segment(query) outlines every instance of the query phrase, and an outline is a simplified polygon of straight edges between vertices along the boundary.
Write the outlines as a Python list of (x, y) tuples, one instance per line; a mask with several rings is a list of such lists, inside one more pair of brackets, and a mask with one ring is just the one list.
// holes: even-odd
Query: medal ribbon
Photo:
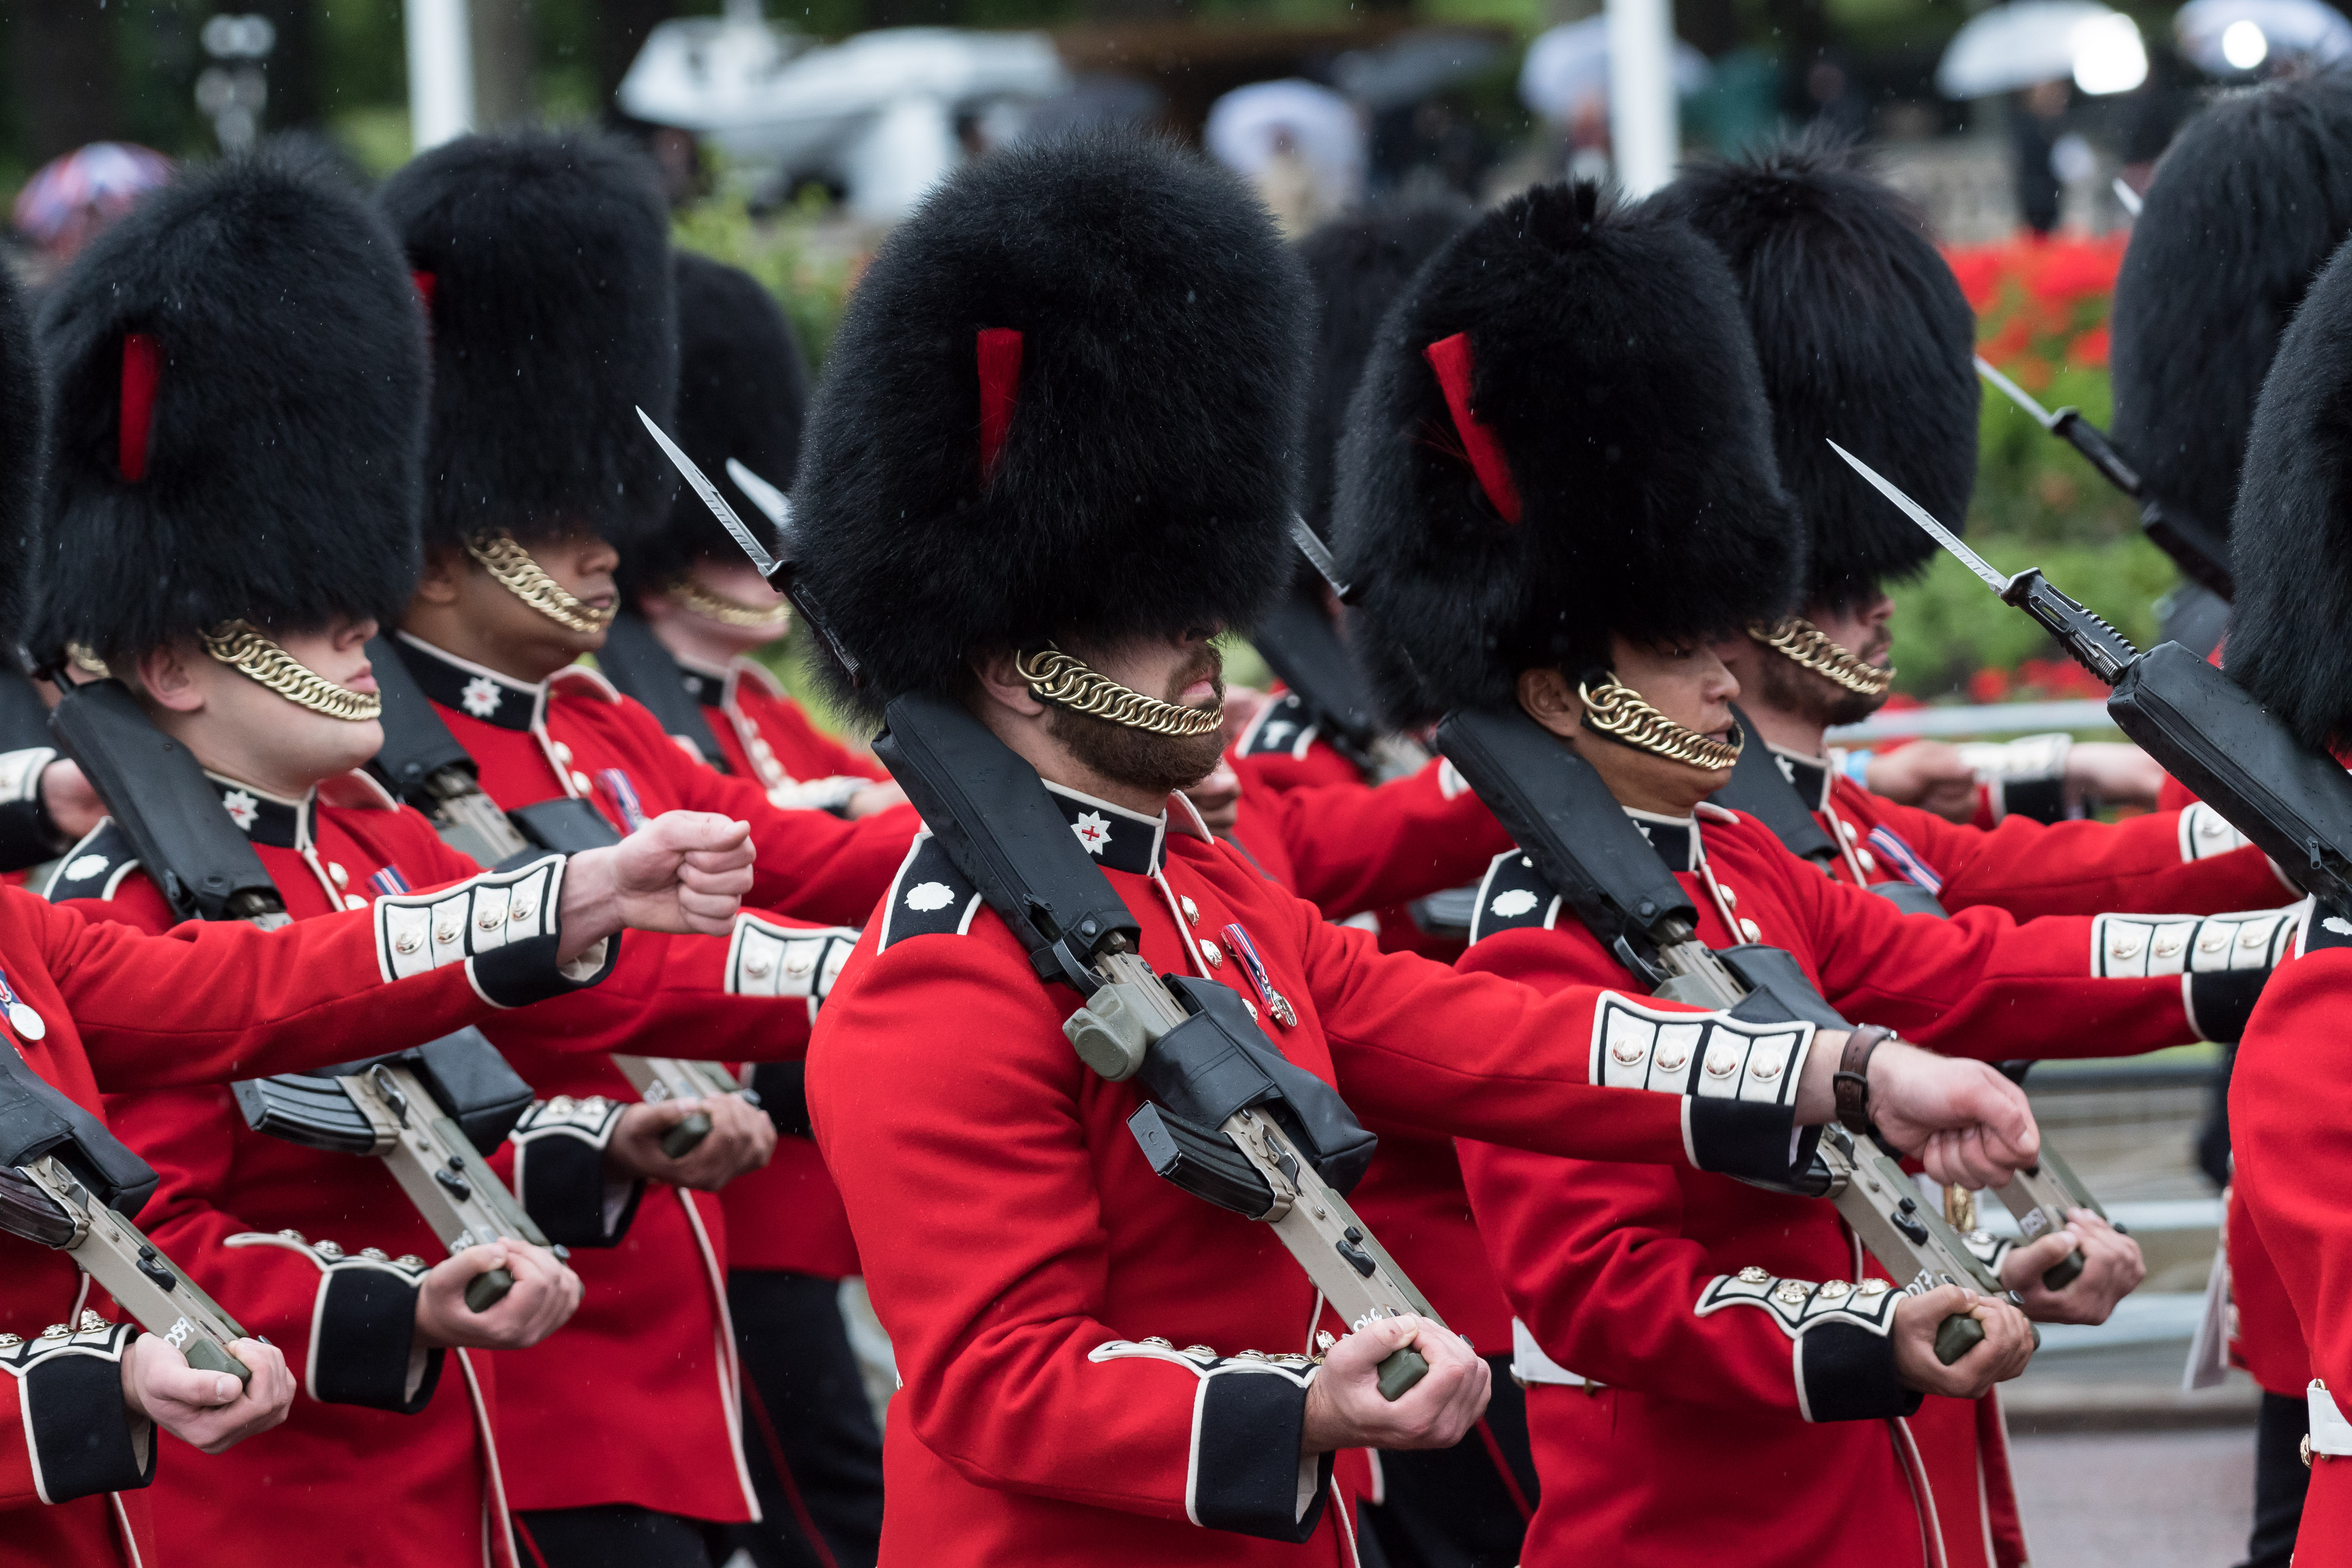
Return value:
[(1279, 1021), (1286, 1026), (1294, 1023), (1296, 1016), (1289, 1003), (1271, 984), (1268, 973), (1252, 939), (1237, 921), (1224, 926), (1222, 931), (1226, 945), (1241, 962), (1268, 1011)]

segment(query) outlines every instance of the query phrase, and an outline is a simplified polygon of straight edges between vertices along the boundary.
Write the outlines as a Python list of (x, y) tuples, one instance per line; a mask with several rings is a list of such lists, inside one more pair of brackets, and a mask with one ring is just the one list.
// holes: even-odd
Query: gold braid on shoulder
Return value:
[(1751, 638), (1777, 651), (1801, 667), (1821, 675), (1853, 693), (1874, 699), (1888, 691), (1895, 670), (1868, 664), (1802, 617), (1791, 616), (1771, 625), (1753, 622), (1746, 630)]
[(1049, 645), (1043, 651), (1015, 656), (1015, 668), (1037, 698), (1075, 712), (1100, 718), (1121, 726), (1163, 735), (1189, 737), (1208, 733), (1223, 725), (1220, 710), (1188, 708), (1150, 697), (1108, 679), (1078, 659)]
[(538, 612), (570, 629), (583, 632), (602, 631), (609, 626), (616, 613), (615, 607), (597, 609), (578, 599), (550, 576), (530, 552), (504, 529), (467, 540), (466, 549), (500, 584)]
[(1612, 673), (1597, 689), (1580, 682), (1578, 690), (1587, 708), (1584, 722), (1595, 731), (1631, 746), (1673, 761), (1719, 771), (1730, 769), (1740, 754), (1746, 736), (1735, 727), (1732, 742), (1719, 742), (1676, 723), (1647, 702), (1637, 691), (1618, 682)]
[(355, 691), (325, 679), (295, 658), (292, 655), (245, 620), (231, 620), (201, 634), (202, 646), (212, 658), (236, 669), (298, 706), (339, 720), (361, 722), (379, 718), (382, 710), (378, 694)]
[(721, 624), (751, 628), (773, 628), (781, 634), (789, 622), (792, 608), (788, 600), (766, 606), (752, 605), (707, 589), (683, 576), (673, 582), (667, 590), (670, 596), (693, 612)]

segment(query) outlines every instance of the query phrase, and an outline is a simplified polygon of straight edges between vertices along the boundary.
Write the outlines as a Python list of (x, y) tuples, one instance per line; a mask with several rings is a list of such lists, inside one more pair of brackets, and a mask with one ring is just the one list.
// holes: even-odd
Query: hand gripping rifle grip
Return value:
[(1934, 1342), (1934, 1351), (1940, 1363), (1951, 1365), (1986, 1339), (1984, 1327), (1973, 1315), (1955, 1314), (1946, 1318), (1938, 1327)]
[(510, 1270), (501, 1267), (475, 1276), (467, 1284), (464, 1291), (464, 1300), (469, 1310), (478, 1313), (486, 1312), (505, 1298), (513, 1287), (514, 1279)]
[(1408, 1347), (1393, 1352), (1379, 1364), (1378, 1388), (1384, 1399), (1393, 1403), (1418, 1384), (1429, 1370), (1427, 1361), (1416, 1351)]
[(665, 1155), (673, 1160), (682, 1159), (701, 1144), (712, 1130), (712, 1121), (707, 1113), (696, 1110), (666, 1131), (661, 1138), (660, 1146)]

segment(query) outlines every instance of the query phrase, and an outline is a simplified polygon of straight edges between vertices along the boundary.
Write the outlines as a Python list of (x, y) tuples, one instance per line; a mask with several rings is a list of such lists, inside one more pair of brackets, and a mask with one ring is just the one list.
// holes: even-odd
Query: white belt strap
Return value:
[(2352, 1422), (2347, 1422), (2322, 1380), (2315, 1379), (2308, 1385), (2306, 1394), (2309, 1425), (2309, 1445), (2311, 1453), (2334, 1457), (2352, 1456)]
[(1514, 1317), (1512, 1325), (1514, 1348), (1512, 1372), (1514, 1378), (1523, 1386), (1537, 1384), (1583, 1386), (1588, 1380), (1556, 1363), (1544, 1352), (1525, 1323)]

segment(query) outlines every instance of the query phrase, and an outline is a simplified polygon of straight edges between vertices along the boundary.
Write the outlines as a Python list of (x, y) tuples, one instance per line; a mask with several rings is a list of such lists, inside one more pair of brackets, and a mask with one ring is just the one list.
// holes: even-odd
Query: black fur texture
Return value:
[(1666, 215), (1683, 218), (1723, 252), (1739, 283), (1772, 416), (1778, 469), (1808, 531), (1807, 605), (1842, 610), (1874, 595), (1885, 581), (1916, 575), (1938, 553), (1936, 544), (1870, 487), (1828, 447), (1832, 438), (1911, 495), (1950, 529), (1961, 529), (1975, 480), (1980, 392), (1973, 366), (1975, 315), (1916, 213), (1890, 189), (1855, 167), (1846, 142), (1811, 134), (1748, 159), (1690, 168), (1654, 199)]
[[(21, 290), (5, 268), (0, 268), (0, 642), (14, 646), (23, 636), (30, 608), (29, 578), (43, 467), (46, 429), (42, 377), (31, 322)], [(0, 655), (0, 670), (13, 662), (13, 656)]]
[(593, 531), (624, 550), (662, 523), (673, 497), (674, 471), (635, 417), (638, 405), (667, 427), (674, 414), (677, 347), (667, 215), (652, 165), (624, 142), (598, 134), (520, 132), (462, 138), (423, 154), (388, 178), (377, 197), (416, 271), (433, 274), (432, 383), (424, 525), (427, 545), (454, 545), (475, 534), (505, 527), (522, 542)]
[(2320, 275), (2284, 334), (2255, 411), (2231, 538), (2237, 592), (2224, 658), (2225, 671), (2310, 746), (2338, 750), (2352, 744), (2352, 241), (2347, 241)]
[[(1394, 723), (1415, 726), (1454, 708), (1509, 708), (1519, 671), (1557, 666), (1574, 677), (1606, 667), (1612, 633), (1651, 643), (1711, 637), (1793, 608), (1802, 577), (1802, 536), (1775, 471), (1769, 413), (1735, 282), (1719, 254), (1685, 225), (1646, 208), (1612, 205), (1591, 184), (1540, 186), (1486, 215), (1438, 254), (1385, 321), (1355, 396), (1341, 452), (1339, 503), (1344, 565), (1360, 590), (1355, 643)], [(1465, 456), (1425, 346), (1466, 331), (1473, 350), (1472, 407), (1506, 452), (1524, 512), (1515, 526), (1489, 505)]]
[[(908, 690), (961, 691), (969, 651), (1067, 637), (1091, 642), (1252, 623), (1289, 582), (1308, 308), (1305, 275), (1262, 208), (1234, 176), (1166, 142), (1127, 133), (1042, 138), (990, 154), (946, 182), (884, 244), (850, 301), (812, 404), (793, 495), (807, 582), (866, 671), (866, 689), (844, 696), (867, 711)], [(1024, 334), (1017, 405), (993, 476), (982, 476), (977, 332), (1009, 328)]]
[[(277, 632), (318, 630), (344, 616), (391, 621), (404, 609), (418, 568), (418, 516), (426, 381), (425, 320), (397, 243), (368, 204), (328, 166), (291, 151), (269, 151), (188, 175), (152, 196), (83, 251), (44, 301), (37, 330), (55, 416), (35, 573), (37, 605), (26, 639), (37, 664), (53, 664), (67, 642), (83, 643), (114, 664), (236, 617)], [(153, 337), (162, 360), (142, 479), (126, 480), (120, 466), (123, 341), (133, 331)]]
[(1424, 262), (1472, 220), (1475, 210), (1458, 199), (1416, 203), (1335, 219), (1305, 237), (1296, 247), (1313, 287), (1318, 312), (1305, 448), (1305, 480), (1300, 514), (1327, 542), (1332, 536), (1331, 514), (1337, 479), (1337, 456), (1349, 403), (1382, 319)]
[[(731, 501), (741, 519), (772, 552), (775, 532), (764, 514), (740, 493), (725, 469), (730, 457), (782, 489), (793, 481), (808, 393), (805, 359), (787, 318), (763, 286), (747, 272), (699, 255), (680, 250), (674, 258), (678, 339), (678, 390), (670, 436)], [(692, 489), (680, 483), (664, 525), (624, 554), (619, 577), (627, 595), (658, 590), (703, 556), (740, 563), (744, 553)]]
[(2352, 229), (2352, 79), (2340, 75), (2277, 83), (2224, 98), (2185, 125), (2160, 163), (2119, 271), (2111, 312), (2116, 441), (2160, 503), (2219, 531), (2229, 527), (2255, 405), (2278, 342), (2312, 280)]

